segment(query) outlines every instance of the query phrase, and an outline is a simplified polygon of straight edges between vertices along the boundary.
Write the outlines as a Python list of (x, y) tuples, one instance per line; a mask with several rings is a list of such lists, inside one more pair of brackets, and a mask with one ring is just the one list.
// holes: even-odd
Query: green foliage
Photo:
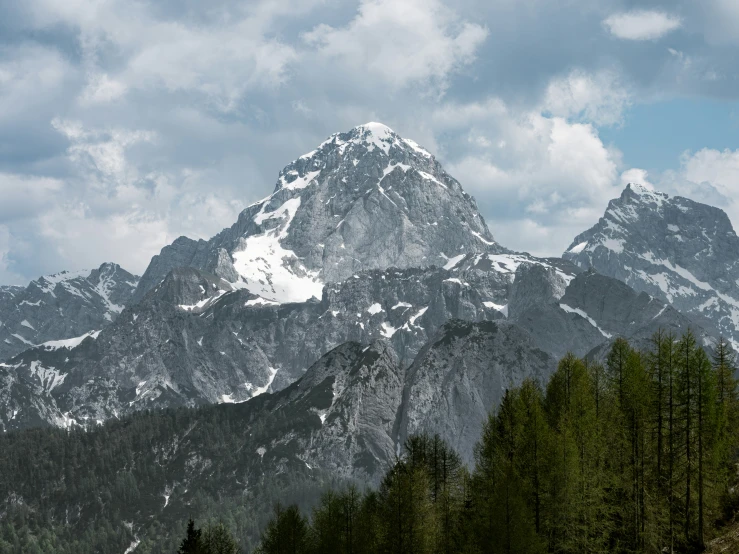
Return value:
[(301, 515), (298, 506), (292, 505), (285, 509), (278, 503), (274, 510), (274, 517), (269, 523), (263, 537), (262, 542), (256, 551), (259, 554), (304, 554), (310, 552), (309, 530), (307, 520)]
[[(344, 484), (331, 476), (297, 461), (278, 474), (263, 471), (288, 455), (284, 449), (269, 450), (263, 457), (256, 450), (262, 444), (269, 445), (273, 437), (291, 433), (293, 422), (306, 426), (305, 419), (273, 409), (273, 394), (242, 404), (143, 412), (87, 430), (36, 429), (0, 436), (0, 554), (23, 554), (37, 550), (46, 554), (73, 554), (123, 552), (138, 540), (136, 554), (171, 554), (177, 549), (188, 518), (201, 522), (205, 534), (209, 523), (223, 523), (246, 553), (253, 549), (272, 514), (267, 508), (279, 500), (296, 504), (302, 509), (311, 509), (326, 487)], [(262, 414), (269, 414), (268, 426)]]
[(735, 495), (739, 408), (733, 361), (725, 341), (720, 340), (712, 363), (689, 331), (680, 340), (659, 331), (653, 338), (650, 352), (636, 352), (624, 339), (616, 339), (603, 367), (569, 355), (562, 359), (544, 392), (532, 379), (506, 392), (499, 408), (489, 416), (476, 449), (474, 471), (470, 476), (457, 456), (439, 437), (419, 436), (407, 440), (404, 453), (389, 471), (377, 492), (368, 492), (360, 499), (354, 490), (326, 493), (308, 521), (304, 553), (501, 553), (602, 553), (701, 552), (707, 540), (716, 534), (721, 520), (728, 520), (737, 505)]
[(199, 529), (195, 529), (194, 522), (191, 518), (188, 523), (185, 540), (184, 538), (177, 553), (178, 554), (202, 554), (203, 543), (202, 542), (202, 531)]
[(177, 554), (237, 554), (241, 551), (237, 542), (223, 523), (213, 524), (209, 524), (203, 532), (201, 529), (195, 529), (193, 520), (191, 519), (188, 524), (185, 538), (182, 542)]

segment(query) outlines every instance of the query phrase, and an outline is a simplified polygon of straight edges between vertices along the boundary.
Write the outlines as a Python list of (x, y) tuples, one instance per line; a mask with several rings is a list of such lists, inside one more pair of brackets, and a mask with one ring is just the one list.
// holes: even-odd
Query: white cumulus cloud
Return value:
[(612, 35), (620, 39), (640, 41), (658, 39), (676, 30), (682, 26), (682, 22), (679, 17), (659, 11), (636, 10), (627, 12), (613, 14), (602, 22)]
[(459, 20), (455, 13), (438, 0), (363, 0), (355, 18), (342, 28), (321, 24), (302, 35), (304, 42), (316, 49), (320, 57), (332, 63), (339, 63), (364, 82), (379, 78), (382, 83), (396, 89), (418, 82), (433, 85), (443, 91), (449, 74), (474, 60), (476, 51), (489, 34), (485, 27), (473, 22)]

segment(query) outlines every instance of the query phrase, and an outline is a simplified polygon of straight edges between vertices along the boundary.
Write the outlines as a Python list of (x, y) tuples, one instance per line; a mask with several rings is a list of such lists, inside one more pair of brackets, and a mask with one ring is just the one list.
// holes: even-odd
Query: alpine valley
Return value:
[[(245, 209), (234, 224), (207, 241), (181, 237), (160, 251), (140, 278), (109, 262), (96, 270), (43, 277), (24, 287), (0, 287), (0, 426), (7, 447), (42, 435), (25, 479), (5, 479), (25, 461), (0, 457), (0, 513), (21, 505), (69, 538), (95, 528), (122, 552), (164, 552), (174, 526), (190, 514), (226, 517), (247, 505), (288, 497), (308, 506), (316, 491), (334, 481), (378, 484), (406, 439), (417, 432), (438, 433), (470, 465), (488, 413), (499, 405), (506, 390), (530, 377), (544, 384), (566, 353), (601, 360), (618, 336), (641, 348), (658, 329), (678, 334), (690, 328), (709, 350), (720, 335), (739, 345), (739, 241), (724, 211), (681, 197), (670, 198), (643, 185), (629, 184), (594, 227), (577, 236), (561, 258), (539, 258), (498, 245), (472, 198), (426, 149), (379, 123), (369, 123), (331, 137), (281, 170), (273, 194)], [(266, 516), (260, 512), (240, 533), (247, 546), (257, 538)], [(97, 459), (98, 445), (112, 445), (113, 458)], [(102, 468), (116, 478), (99, 493)], [(67, 486), (73, 472), (85, 487)], [(117, 524), (101, 532), (103, 519)]]

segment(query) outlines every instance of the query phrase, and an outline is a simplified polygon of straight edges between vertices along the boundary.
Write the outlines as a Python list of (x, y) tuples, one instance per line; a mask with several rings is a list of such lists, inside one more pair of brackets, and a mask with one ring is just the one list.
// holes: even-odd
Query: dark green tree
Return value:
[(177, 552), (177, 554), (204, 554), (202, 547), (203, 547), (202, 540), (202, 533), (201, 529), (195, 529), (194, 521), (190, 519), (187, 526), (186, 536), (181, 543), (180, 547)]
[(274, 514), (267, 527), (262, 537), (261, 545), (255, 552), (259, 554), (306, 554), (310, 553), (309, 528), (306, 518), (301, 515), (299, 508), (295, 505), (284, 508), (278, 503), (274, 509)]

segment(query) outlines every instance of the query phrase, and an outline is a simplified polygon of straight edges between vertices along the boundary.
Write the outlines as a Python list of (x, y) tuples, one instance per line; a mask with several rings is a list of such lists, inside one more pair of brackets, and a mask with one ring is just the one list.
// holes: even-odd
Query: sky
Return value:
[(732, 0), (627, 1), (623, 0), (245, 0), (64, 0), (0, 2), (0, 284), (23, 284), (45, 273), (95, 267), (110, 260), (139, 275), (159, 249), (181, 235), (204, 239), (231, 225), (244, 207), (272, 192), (280, 169), (334, 133), (377, 120), (428, 148), (476, 200), (496, 240), (507, 247), (540, 255), (561, 255), (577, 234), (592, 226), (628, 181), (635, 181), (721, 207), (739, 224), (739, 78), (739, 2)]

